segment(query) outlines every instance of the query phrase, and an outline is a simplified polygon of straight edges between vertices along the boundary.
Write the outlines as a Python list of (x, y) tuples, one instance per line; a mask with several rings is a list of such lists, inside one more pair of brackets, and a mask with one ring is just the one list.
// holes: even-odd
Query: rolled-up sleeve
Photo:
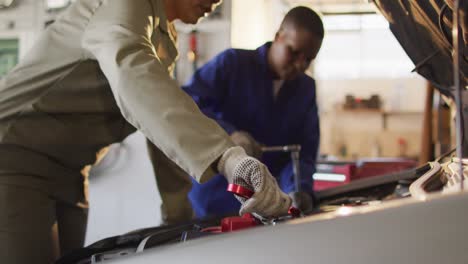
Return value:
[(215, 173), (209, 170), (212, 163), (232, 144), (224, 130), (212, 120), (203, 115), (190, 97), (180, 89), (175, 81), (171, 79), (168, 70), (161, 61), (151, 40), (155, 24), (158, 19), (154, 14), (154, 7), (150, 1), (143, 1), (114, 0), (104, 1), (93, 16), (85, 33), (82, 44), (84, 49), (97, 60), (103, 72), (108, 80), (118, 106), (126, 120), (138, 129), (173, 161), (190, 175), (194, 175), (199, 181), (209, 174)]

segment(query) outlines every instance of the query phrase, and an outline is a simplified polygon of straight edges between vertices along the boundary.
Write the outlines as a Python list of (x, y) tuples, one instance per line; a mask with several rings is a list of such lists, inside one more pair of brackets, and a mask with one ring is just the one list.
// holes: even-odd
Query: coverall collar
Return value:
[(268, 62), (268, 52), (272, 44), (272, 42), (266, 42), (265, 44), (257, 48), (258, 58), (260, 65), (264, 68), (265, 72), (265, 73), (269, 78), (273, 79), (275, 75), (274, 74), (271, 69)]

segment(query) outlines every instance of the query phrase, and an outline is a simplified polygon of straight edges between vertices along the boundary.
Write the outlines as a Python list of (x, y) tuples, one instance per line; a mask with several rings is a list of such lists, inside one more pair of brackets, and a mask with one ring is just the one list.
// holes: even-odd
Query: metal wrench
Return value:
[(294, 177), (295, 191), (297, 192), (301, 191), (300, 170), (300, 164), (299, 160), (301, 148), (301, 145), (286, 145), (282, 146), (277, 146), (263, 147), (261, 148), (262, 152), (290, 152), (292, 164), (293, 164), (293, 173)]

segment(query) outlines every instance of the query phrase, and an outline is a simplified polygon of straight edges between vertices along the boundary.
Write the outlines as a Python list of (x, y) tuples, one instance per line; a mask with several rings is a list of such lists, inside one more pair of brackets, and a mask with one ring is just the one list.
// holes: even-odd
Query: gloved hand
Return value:
[(248, 133), (244, 131), (234, 131), (230, 136), (231, 140), (238, 146), (242, 147), (245, 151), (247, 155), (258, 159), (260, 158), (262, 154), (261, 145)]
[(219, 172), (223, 174), (229, 182), (249, 189), (254, 191), (254, 195), (249, 199), (242, 198), (237, 196), (236, 197), (242, 204), (240, 214), (253, 212), (265, 217), (277, 216), (287, 214), (289, 208), (291, 204), (291, 198), (280, 190), (276, 181), (268, 170), (266, 166), (256, 159), (251, 157), (247, 156), (243, 148), (236, 146), (228, 149), (222, 156), (217, 166)]
[(313, 208), (313, 200), (310, 194), (301, 191), (299, 192), (292, 192), (288, 194), (291, 197), (292, 201), (292, 206), (299, 209), (302, 212), (307, 213), (305, 212), (310, 212)]

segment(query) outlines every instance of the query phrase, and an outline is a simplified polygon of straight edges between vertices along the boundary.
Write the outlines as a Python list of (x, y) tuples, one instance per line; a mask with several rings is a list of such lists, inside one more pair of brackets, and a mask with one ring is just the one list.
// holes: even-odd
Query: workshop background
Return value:
[[(325, 39), (318, 57), (307, 72), (317, 80), (319, 113), (321, 121), (321, 133), (320, 158), (326, 160), (354, 160), (366, 158), (404, 158), (418, 160), (422, 151), (422, 139), (425, 135), (424, 112), (427, 108), (426, 95), (431, 95), (430, 110), (449, 117), (451, 113), (443, 112), (444, 100), (436, 91), (434, 95), (425, 91), (432, 91), (425, 80), (412, 71), (414, 66), (388, 28), (388, 23), (376, 11), (372, 5), (360, 0), (225, 0), (218, 10), (195, 26), (176, 23), (180, 55), (175, 74), (179, 83), (183, 84), (196, 69), (222, 50), (232, 47), (253, 49), (272, 39), (285, 13), (294, 5), (306, 5), (322, 13), (326, 31)], [(107, 156), (91, 170), (89, 180), (90, 218), (86, 244), (103, 238), (136, 229), (160, 224), (160, 200), (150, 164), (147, 157), (143, 136), (138, 133), (131, 136), (121, 144), (112, 145)], [(13, 7), (0, 11), (0, 78), (23, 57), (40, 32), (61, 13), (71, 0), (17, 0)], [(435, 140), (434, 151), (439, 154), (451, 146), (450, 140), (440, 138), (445, 134), (437, 129), (430, 129), (440, 132), (430, 136), (441, 140)], [(444, 125), (436, 120), (428, 126), (440, 127)]]

